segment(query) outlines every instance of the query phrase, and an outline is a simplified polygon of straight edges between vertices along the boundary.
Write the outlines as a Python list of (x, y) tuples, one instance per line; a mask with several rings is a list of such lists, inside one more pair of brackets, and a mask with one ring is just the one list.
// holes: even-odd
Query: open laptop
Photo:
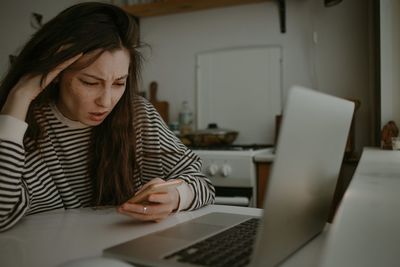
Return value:
[[(247, 266), (268, 267), (277, 265), (311, 239), (321, 232), (327, 220), (343, 156), (354, 109), (352, 102), (304, 88), (295, 86), (289, 92), (283, 116), (274, 162), (264, 203), (264, 210), (262, 218), (253, 218), (249, 216), (225, 213), (211, 213), (177, 225), (162, 231), (154, 233), (105, 249), (104, 255), (114, 257), (131, 262), (136, 265), (155, 266)], [(252, 231), (252, 238), (244, 241), (245, 231)], [(228, 240), (226, 249), (217, 249), (217, 245)], [(235, 256), (233, 247), (238, 247), (240, 255)], [(211, 254), (201, 254), (208, 247)], [(239, 233), (235, 232), (238, 228), (242, 228)], [(218, 258), (223, 262), (215, 262)], [(249, 247), (246, 253), (242, 252)]]

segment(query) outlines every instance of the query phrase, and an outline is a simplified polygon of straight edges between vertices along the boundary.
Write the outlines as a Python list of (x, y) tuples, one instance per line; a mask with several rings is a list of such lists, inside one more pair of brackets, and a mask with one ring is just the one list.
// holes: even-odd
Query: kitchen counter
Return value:
[(273, 162), (275, 157), (274, 148), (270, 148), (272, 149), (269, 149), (264, 152), (256, 154), (253, 159), (256, 165), (257, 187), (257, 200), (256, 205), (258, 208), (262, 208), (264, 200), (265, 193), (267, 189), (268, 185), (269, 178)]
[(264, 153), (256, 154), (254, 157), (254, 162), (259, 163), (265, 162), (269, 162), (269, 163), (273, 162), (273, 161), (275, 157), (275, 152), (274, 154), (273, 150), (269, 150)]

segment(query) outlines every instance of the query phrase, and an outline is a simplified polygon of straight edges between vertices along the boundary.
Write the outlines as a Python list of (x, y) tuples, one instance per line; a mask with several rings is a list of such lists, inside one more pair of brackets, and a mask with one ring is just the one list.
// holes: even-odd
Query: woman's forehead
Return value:
[[(87, 73), (94, 75), (98, 75), (105, 78), (112, 78), (121, 77), (127, 75), (128, 73), (130, 62), (130, 57), (129, 52), (125, 49), (117, 49), (119, 50), (107, 51), (95, 50), (85, 54), (76, 62), (71, 66), (72, 68), (77, 67), (78, 72), (82, 72)], [(84, 68), (81, 67), (84, 66)]]

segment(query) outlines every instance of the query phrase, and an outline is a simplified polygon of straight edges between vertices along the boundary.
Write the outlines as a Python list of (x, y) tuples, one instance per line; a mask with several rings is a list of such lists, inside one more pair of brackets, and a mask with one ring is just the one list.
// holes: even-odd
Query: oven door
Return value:
[(252, 188), (246, 187), (231, 187), (215, 186), (216, 192), (215, 204), (220, 205), (242, 206), (245, 207), (252, 207), (254, 202), (253, 192)]
[(215, 204), (222, 205), (228, 205), (250, 207), (255, 207), (256, 198), (255, 193), (256, 191), (253, 183), (251, 182), (253, 178), (229, 178), (217, 176), (212, 176), (208, 175), (216, 190), (216, 195)]

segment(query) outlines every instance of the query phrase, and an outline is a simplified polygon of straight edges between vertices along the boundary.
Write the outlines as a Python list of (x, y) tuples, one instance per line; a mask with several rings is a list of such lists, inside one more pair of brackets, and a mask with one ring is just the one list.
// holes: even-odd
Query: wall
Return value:
[(17, 54), (25, 43), (36, 30), (30, 26), (31, 13), (33, 12), (38, 13), (43, 15), (43, 22), (47, 21), (53, 17), (63, 9), (71, 5), (83, 1), (73, 0), (59, 0), (55, 1), (51, 0), (36, 0), (32, 1), (28, 0), (9, 0), (0, 2), (0, 35), (2, 39), (0, 43), (0, 76), (3, 77), (9, 65), (9, 54)]
[(374, 95), (375, 72), (373, 54), (374, 53), (370, 38), (373, 30), (369, 21), (369, 1), (353, 0), (348, 0), (339, 5), (332, 8), (324, 8), (320, 6), (316, 8), (315, 29), (318, 33), (318, 43), (316, 46), (316, 73), (319, 90), (342, 97), (359, 100), (362, 104), (356, 113), (356, 143), (357, 149), (360, 153), (363, 146), (374, 144), (374, 115), (376, 111)]
[(141, 19), (141, 32), (142, 40), (148, 43), (153, 49), (145, 51), (147, 60), (144, 66), (143, 79), (143, 90), (147, 90), (149, 83), (155, 79), (159, 84), (159, 98), (171, 102), (170, 118), (176, 119), (180, 103), (186, 99), (194, 108), (195, 98), (195, 57), (197, 53), (209, 50), (240, 46), (267, 45), (279, 45), (283, 47), (283, 95), (285, 96), (291, 85), (298, 84), (342, 97), (357, 99), (361, 101), (361, 106), (357, 113), (356, 128), (356, 147), (359, 152), (363, 146), (370, 145), (373, 141), (373, 115), (374, 111), (372, 70), (371, 65), (369, 10), (369, 1), (359, 0), (347, 0), (336, 6), (329, 8), (324, 8), (322, 0), (287, 0), (287, 34), (280, 33), (278, 11), (275, 2), (270, 2), (163, 16)]
[(397, 0), (380, 0), (380, 27), (381, 43), (380, 42), (381, 61), (381, 127), (390, 120), (394, 120), (399, 127), (400, 125), (400, 2)]

